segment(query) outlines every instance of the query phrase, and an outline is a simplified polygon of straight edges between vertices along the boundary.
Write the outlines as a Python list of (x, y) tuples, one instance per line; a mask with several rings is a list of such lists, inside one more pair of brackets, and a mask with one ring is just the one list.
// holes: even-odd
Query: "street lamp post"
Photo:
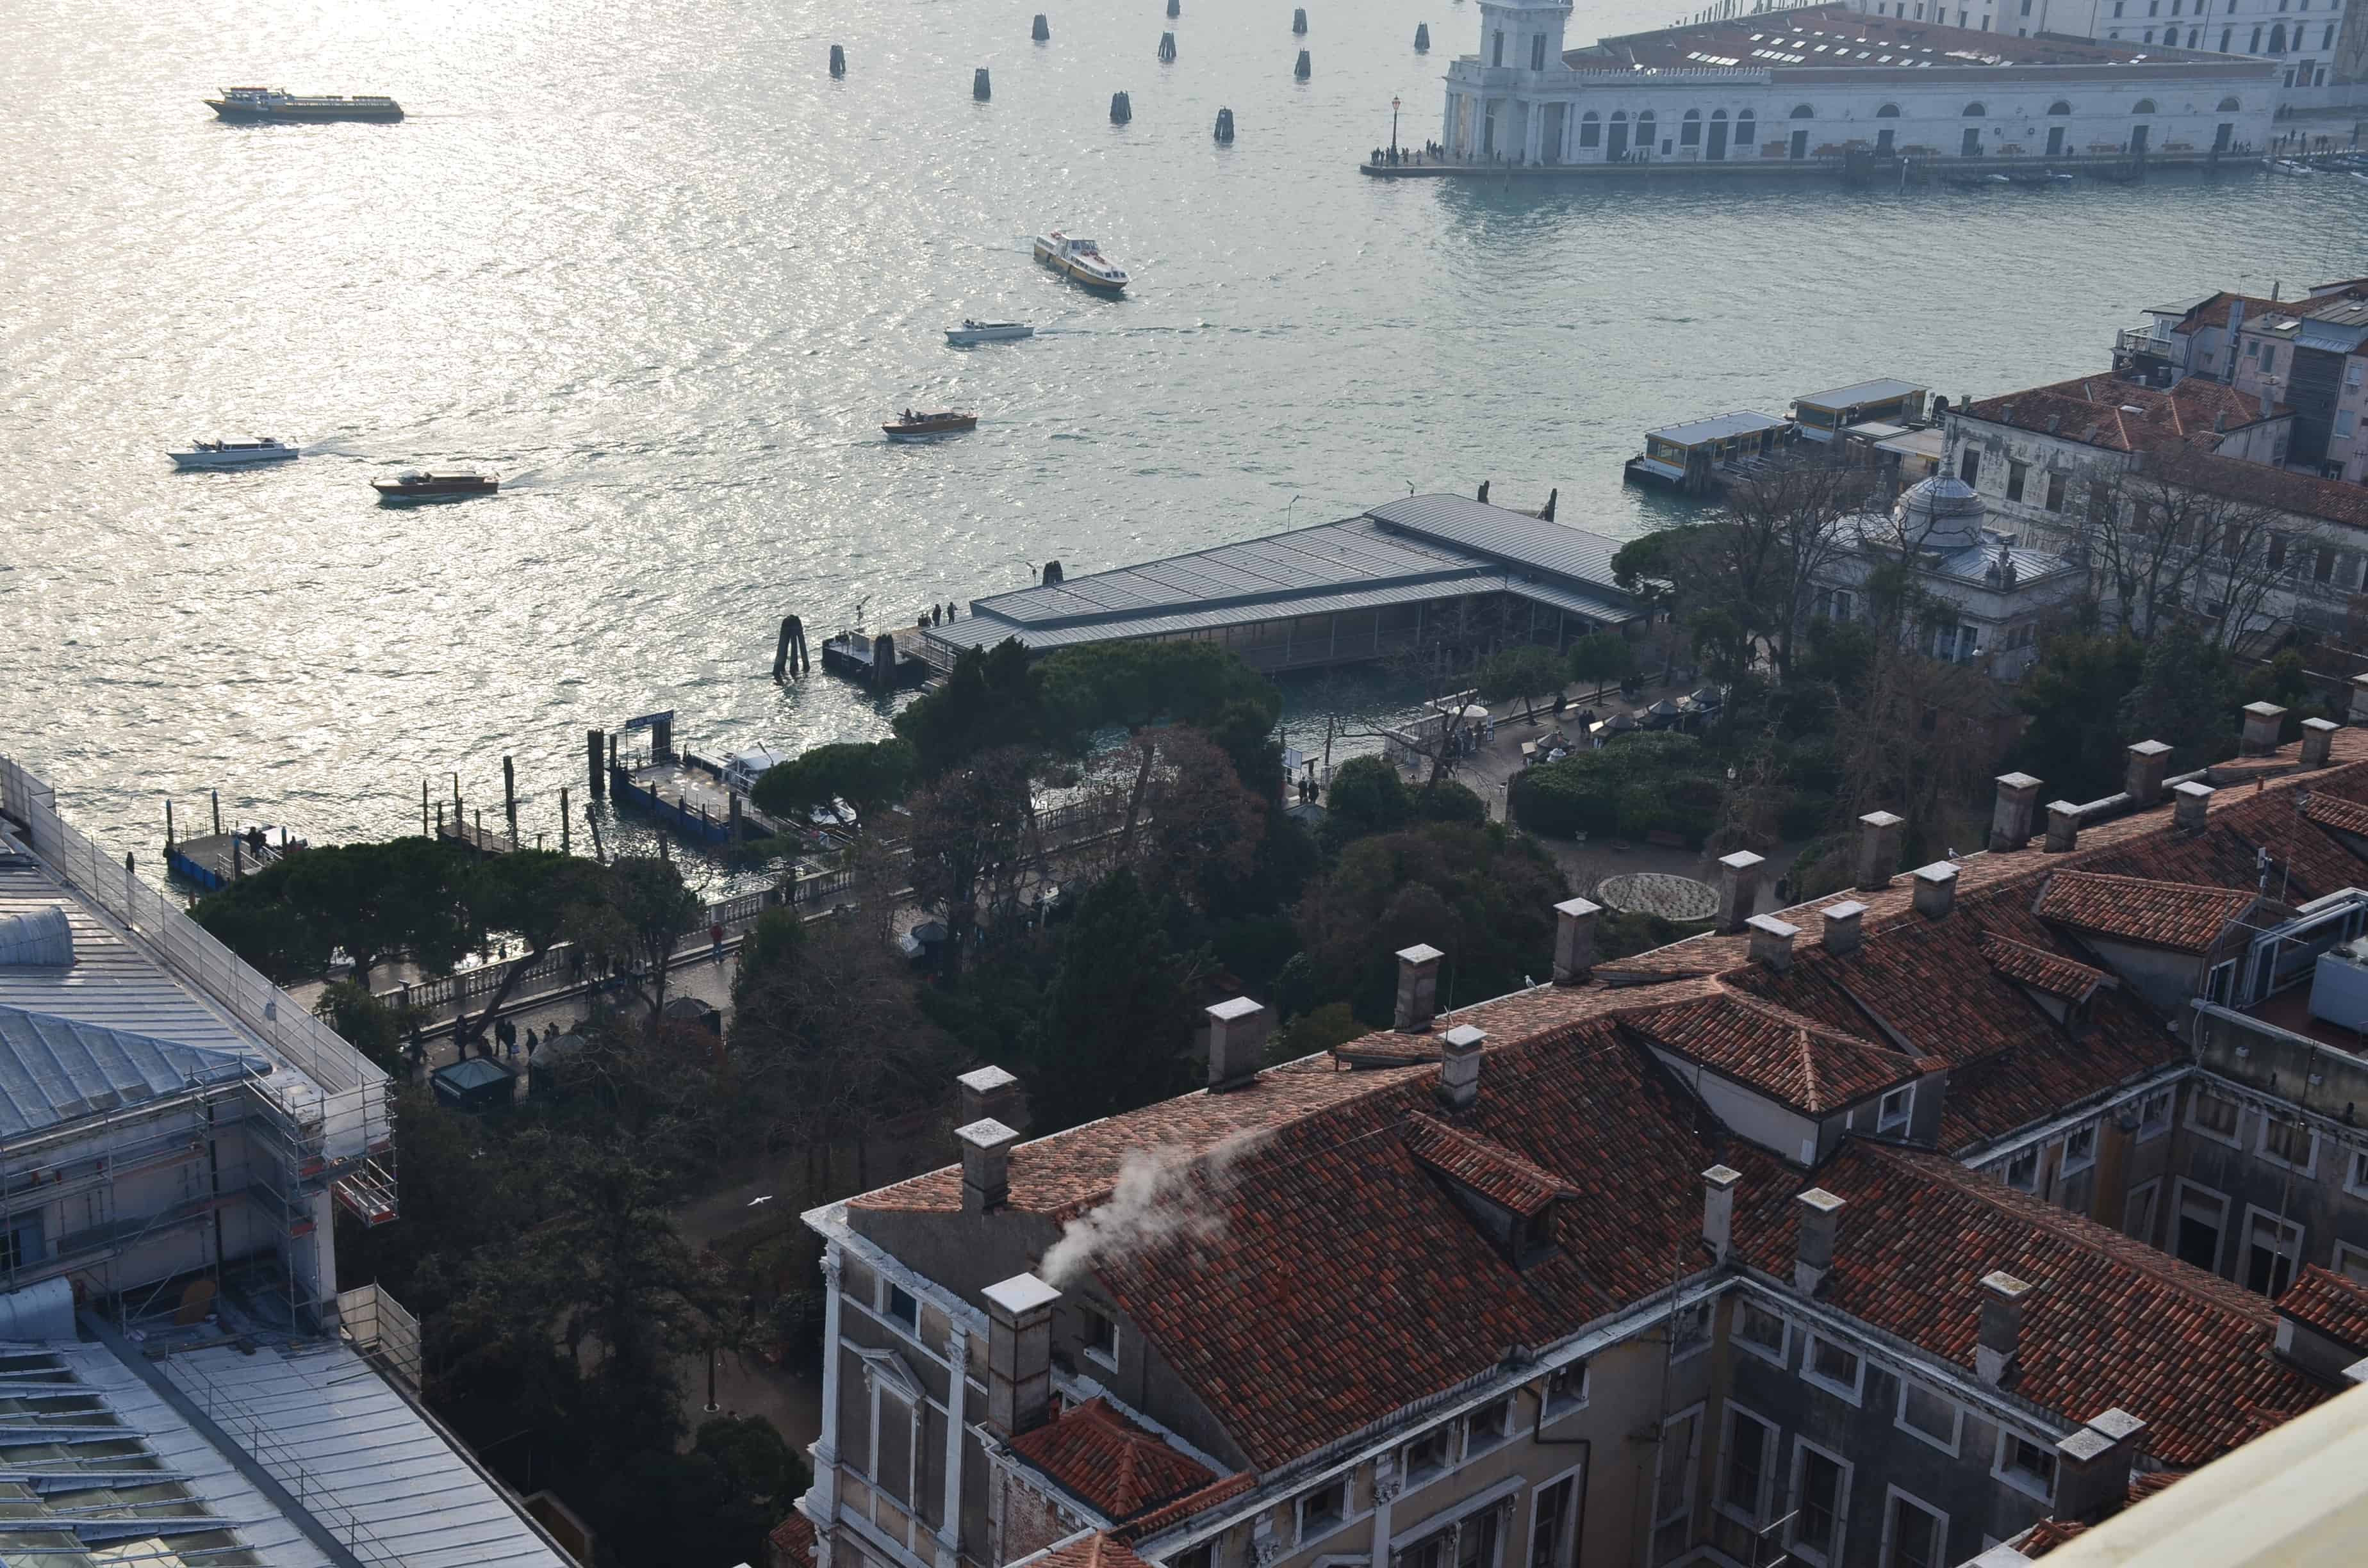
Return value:
[(1395, 165), (1397, 161), (1398, 116), (1400, 106), (1400, 98), (1395, 95), (1392, 101), (1393, 114), (1393, 126), (1391, 142), (1391, 162)]

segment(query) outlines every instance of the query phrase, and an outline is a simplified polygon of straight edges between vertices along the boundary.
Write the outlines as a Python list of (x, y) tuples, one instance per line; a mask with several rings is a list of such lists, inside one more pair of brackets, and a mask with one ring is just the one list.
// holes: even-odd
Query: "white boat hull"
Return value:
[(293, 460), (300, 456), (301, 449), (290, 446), (275, 449), (248, 449), (220, 451), (174, 452), (167, 454), (176, 468), (186, 470), (232, 468)]
[(1131, 279), (1122, 272), (1107, 275), (1092, 270), (1076, 257), (1062, 250), (1048, 237), (1039, 237), (1034, 243), (1033, 250), (1036, 259), (1084, 287), (1112, 294), (1122, 292)]
[(1018, 340), (1033, 336), (1033, 326), (1018, 325), (998, 327), (946, 329), (945, 335), (949, 343), (954, 346), (971, 346), (983, 343)]

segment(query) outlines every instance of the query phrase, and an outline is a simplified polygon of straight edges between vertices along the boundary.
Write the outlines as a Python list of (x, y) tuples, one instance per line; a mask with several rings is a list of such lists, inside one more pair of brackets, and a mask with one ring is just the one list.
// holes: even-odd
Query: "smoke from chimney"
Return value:
[(1225, 1140), (1201, 1156), (1173, 1144), (1132, 1151), (1125, 1156), (1110, 1199), (1065, 1225), (1061, 1237), (1045, 1254), (1036, 1273), (1047, 1282), (1063, 1289), (1094, 1267), (1178, 1239), (1212, 1244), (1225, 1235), (1224, 1200), (1232, 1185), (1235, 1166), (1266, 1139), (1264, 1132), (1249, 1132)]

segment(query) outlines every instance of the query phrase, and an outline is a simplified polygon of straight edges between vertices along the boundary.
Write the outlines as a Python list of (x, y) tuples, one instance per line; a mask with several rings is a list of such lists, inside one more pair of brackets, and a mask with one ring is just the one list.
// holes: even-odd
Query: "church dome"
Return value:
[(1985, 505), (1971, 484), (1952, 476), (1934, 476), (1914, 484), (1902, 496), (1894, 514), (1903, 540), (1914, 549), (1942, 551), (1964, 548), (1979, 541), (1986, 515)]

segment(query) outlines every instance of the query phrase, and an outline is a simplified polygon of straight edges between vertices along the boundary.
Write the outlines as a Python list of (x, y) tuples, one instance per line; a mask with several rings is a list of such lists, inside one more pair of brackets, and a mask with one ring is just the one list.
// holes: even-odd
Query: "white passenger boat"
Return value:
[(1031, 325), (1016, 323), (981, 322), (965, 319), (960, 328), (944, 329), (948, 343), (954, 346), (970, 346), (983, 343), (1016, 340), (1032, 336), (1034, 329)]
[(178, 469), (226, 468), (297, 459), (301, 452), (300, 447), (268, 437), (250, 441), (194, 441), (188, 450), (169, 452), (169, 457)]
[(1102, 256), (1095, 240), (1067, 235), (1057, 230), (1036, 238), (1032, 248), (1036, 259), (1082, 285), (1113, 294), (1122, 291), (1130, 281), (1126, 271)]

